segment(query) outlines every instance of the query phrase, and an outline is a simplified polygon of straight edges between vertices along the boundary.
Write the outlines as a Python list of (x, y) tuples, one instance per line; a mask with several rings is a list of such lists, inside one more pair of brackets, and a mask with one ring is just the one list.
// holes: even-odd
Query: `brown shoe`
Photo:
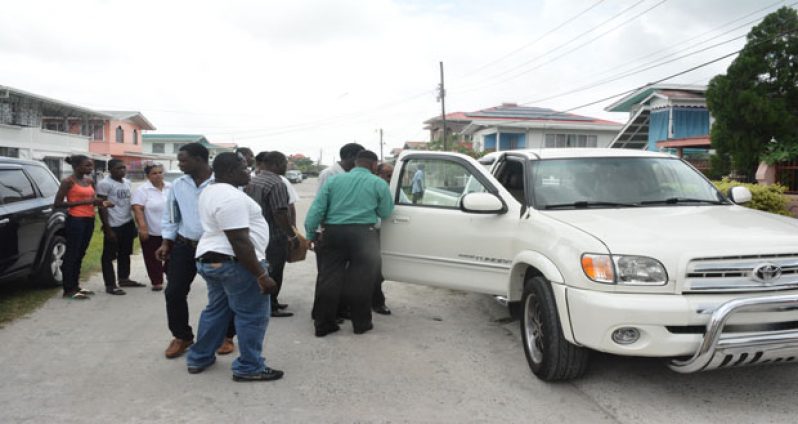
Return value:
[(180, 356), (193, 344), (193, 340), (186, 340), (175, 338), (170, 342), (170, 346), (166, 349), (165, 354), (166, 358), (172, 359)]
[(222, 355), (226, 355), (232, 353), (235, 349), (235, 345), (233, 341), (233, 338), (228, 338), (226, 337), (223, 343), (219, 348), (217, 351), (217, 354)]

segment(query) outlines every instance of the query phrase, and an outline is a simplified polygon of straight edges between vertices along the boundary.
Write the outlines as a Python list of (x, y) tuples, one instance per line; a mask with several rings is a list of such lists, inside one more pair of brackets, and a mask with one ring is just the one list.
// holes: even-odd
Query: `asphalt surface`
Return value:
[[(217, 422), (266, 423), (324, 422), (343, 423), (459, 422), (564, 423), (709, 423), (798, 422), (798, 366), (748, 368), (683, 376), (668, 371), (661, 361), (595, 355), (588, 376), (571, 383), (549, 384), (537, 381), (526, 366), (517, 321), (510, 321), (506, 309), (485, 296), (386, 281), (385, 291), (393, 316), (374, 315), (375, 330), (356, 337), (347, 322), (339, 332), (320, 339), (314, 336), (310, 313), (315, 275), (315, 259), (311, 252), (305, 262), (288, 265), (281, 299), (296, 316), (271, 319), (264, 348), (268, 365), (287, 372), (281, 381), (262, 383), (236, 383), (231, 380), (230, 365), (236, 354), (220, 357), (215, 365), (198, 376), (187, 374), (184, 358), (166, 360), (162, 354), (171, 338), (167, 329), (163, 294), (144, 288), (129, 288), (126, 296), (105, 295), (99, 273), (83, 286), (98, 291), (92, 300), (80, 302), (55, 297), (35, 313), (0, 330), (0, 423), (213, 423)], [(206, 300), (205, 284), (199, 276), (189, 297), (193, 327)], [(300, 223), (315, 191), (315, 178), (296, 186), (300, 193)], [(140, 255), (133, 258), (132, 279), (148, 281)]]

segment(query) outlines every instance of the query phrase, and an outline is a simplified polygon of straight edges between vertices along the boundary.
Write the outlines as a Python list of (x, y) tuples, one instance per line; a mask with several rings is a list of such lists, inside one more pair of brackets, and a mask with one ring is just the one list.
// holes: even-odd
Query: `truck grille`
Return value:
[(798, 252), (789, 254), (756, 255), (698, 258), (692, 260), (688, 263), (684, 292), (715, 292), (773, 291), (798, 288)]

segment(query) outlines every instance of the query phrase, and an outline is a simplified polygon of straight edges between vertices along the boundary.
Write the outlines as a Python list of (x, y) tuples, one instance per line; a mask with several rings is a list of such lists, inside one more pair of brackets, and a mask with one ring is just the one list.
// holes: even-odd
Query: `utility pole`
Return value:
[(379, 131), (379, 136), (380, 136), (379, 140), (380, 152), (380, 162), (383, 162), (383, 129), (381, 128), (377, 131)]
[(440, 66), (440, 79), (438, 100), (441, 104), (442, 130), (443, 151), (447, 151), (446, 130), (445, 98), (446, 94), (444, 84), (444, 70), (443, 61), (439, 62)]

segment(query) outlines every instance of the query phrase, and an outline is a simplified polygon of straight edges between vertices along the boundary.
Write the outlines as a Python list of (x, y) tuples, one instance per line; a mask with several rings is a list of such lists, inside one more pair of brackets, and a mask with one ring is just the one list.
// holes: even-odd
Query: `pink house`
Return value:
[(89, 146), (90, 152), (98, 155), (109, 156), (113, 158), (123, 160), (129, 168), (147, 157), (142, 152), (142, 132), (156, 129), (140, 112), (132, 111), (100, 111), (100, 113), (107, 115), (109, 119), (104, 120), (102, 127), (96, 126)]

